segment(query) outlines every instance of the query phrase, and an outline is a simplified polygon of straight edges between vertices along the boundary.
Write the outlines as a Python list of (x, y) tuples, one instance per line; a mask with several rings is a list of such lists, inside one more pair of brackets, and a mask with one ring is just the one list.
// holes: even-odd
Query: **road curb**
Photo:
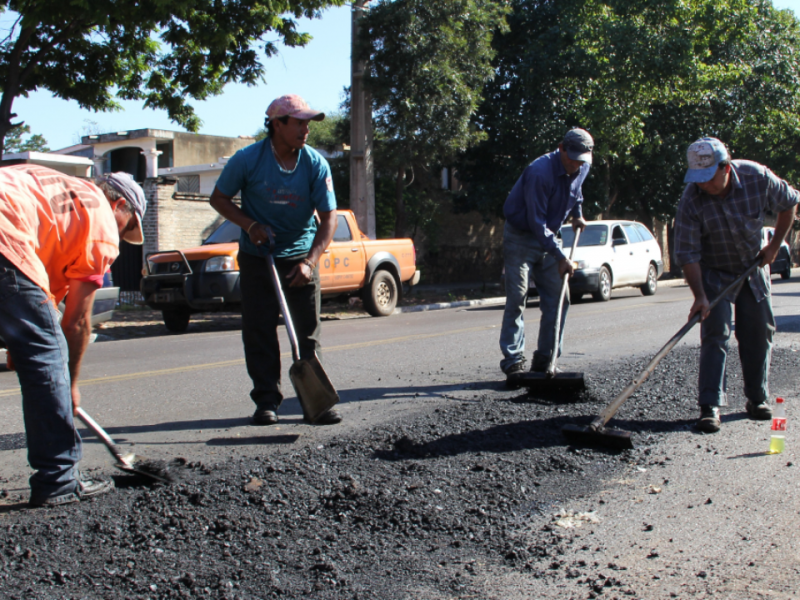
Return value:
[[(470, 300), (450, 302), (435, 303), (424, 305), (407, 306), (396, 308), (393, 314), (409, 313), (416, 312), (423, 312), (443, 309), (469, 307), (496, 305), (504, 305), (506, 301), (505, 296), (474, 300)], [(686, 284), (685, 280), (677, 278), (658, 282), (659, 287), (674, 287)], [(627, 288), (618, 288), (622, 290)]]

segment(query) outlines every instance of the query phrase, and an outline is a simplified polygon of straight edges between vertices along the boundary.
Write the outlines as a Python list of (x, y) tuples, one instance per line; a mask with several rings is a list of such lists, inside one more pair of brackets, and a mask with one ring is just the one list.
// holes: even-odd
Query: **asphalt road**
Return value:
[[(555, 528), (556, 516), (544, 514), (529, 525), (533, 540), (536, 529), (563, 541), (551, 567), (553, 584), (542, 588), (536, 576), (505, 568), (487, 575), (486, 598), (525, 598), (612, 597), (623, 581), (643, 598), (795, 598), (800, 572), (800, 548), (793, 533), (800, 524), (800, 500), (796, 499), (798, 437), (794, 434), (797, 396), (791, 373), (800, 344), (800, 280), (775, 280), (773, 290), (782, 372), (771, 392), (787, 397), (790, 423), (784, 455), (766, 456), (770, 426), (742, 418), (740, 405), (726, 412), (721, 433), (708, 437), (681, 425), (662, 443), (647, 445), (622, 475), (602, 482), (600, 493), (576, 494), (559, 513), (575, 523), (575, 530)], [(324, 362), (342, 397), (343, 424), (329, 428), (303, 425), (287, 377), (284, 383), (286, 396), (279, 425), (267, 428), (250, 426), (251, 403), (238, 330), (98, 343), (91, 346), (84, 364), (82, 384), (83, 406), (125, 447), (152, 458), (180, 457), (205, 462), (239, 456), (293, 452), (385, 421), (402, 422), (403, 417), (460, 400), (514, 399), (505, 389), (499, 367), (498, 339), (502, 305), (490, 305), (406, 313), (385, 319), (365, 318), (326, 322), (323, 327)], [(609, 364), (622, 366), (651, 356), (683, 325), (692, 298), (687, 286), (663, 286), (654, 297), (644, 297), (636, 290), (618, 290), (609, 303), (584, 302), (571, 308), (562, 366), (570, 371), (607, 372)], [(14, 373), (0, 373), (0, 486), (14, 498), (27, 497), (27, 475), (20, 398)], [(110, 471), (111, 461), (102, 446), (86, 434), (84, 468)], [(538, 307), (534, 300), (526, 312), (530, 355), (537, 332)], [(697, 346), (697, 329), (688, 335), (680, 346)], [(571, 580), (571, 573), (589, 570), (594, 574)], [(682, 416), (689, 425), (695, 414)]]
[[(503, 390), (498, 341), (502, 304), (406, 313), (387, 318), (357, 318), (323, 323), (323, 362), (341, 397), (342, 426), (326, 428), (304, 426), (287, 374), (291, 359), (283, 330), (285, 399), (278, 427), (264, 428), (250, 426), (249, 417), (253, 410), (239, 331), (176, 335), (121, 341), (91, 344), (84, 361), (81, 388), (84, 408), (120, 442), (134, 444), (135, 452), (155, 458), (182, 456), (192, 460), (211, 455), (260, 452), (264, 445), (289, 446), (302, 438), (337, 434), (413, 409), (422, 403), (444, 398), (469, 398), (485, 390)], [(591, 372), (592, 365), (654, 353), (684, 324), (692, 295), (685, 284), (662, 286), (656, 295), (646, 298), (636, 289), (616, 290), (608, 303), (582, 302), (571, 307), (565, 339), (565, 352), (559, 364), (566, 370)], [(25, 458), (23, 426), (17, 380), (13, 372), (0, 372), (0, 454), (8, 491), (24, 491), (30, 471)], [(774, 304), (780, 332), (779, 341), (792, 342), (800, 330), (800, 281), (774, 279)], [(109, 459), (103, 447), (87, 434), (84, 467), (107, 466)], [(529, 356), (538, 334), (538, 301), (532, 300), (525, 313)], [(698, 344), (697, 328), (688, 334), (682, 344)]]

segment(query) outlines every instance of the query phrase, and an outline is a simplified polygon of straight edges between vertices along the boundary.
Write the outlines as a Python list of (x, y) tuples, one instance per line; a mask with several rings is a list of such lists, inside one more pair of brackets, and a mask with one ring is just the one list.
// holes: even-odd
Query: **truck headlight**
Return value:
[(585, 269), (589, 267), (589, 262), (584, 260), (579, 260), (581, 261), (575, 261), (574, 260), (573, 265), (576, 270), (580, 270)]
[(207, 260), (204, 267), (204, 272), (211, 272), (234, 271), (234, 259), (230, 256), (217, 256)]

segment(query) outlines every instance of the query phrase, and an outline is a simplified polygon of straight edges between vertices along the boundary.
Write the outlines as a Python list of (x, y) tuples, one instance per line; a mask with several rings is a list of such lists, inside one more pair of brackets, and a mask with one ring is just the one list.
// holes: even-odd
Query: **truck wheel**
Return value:
[(190, 310), (186, 308), (179, 308), (177, 309), (171, 309), (163, 310), (162, 314), (166, 328), (173, 333), (184, 333), (188, 327), (190, 319)]
[(392, 274), (385, 270), (379, 270), (374, 275), (369, 285), (364, 291), (363, 300), (366, 311), (372, 316), (379, 317), (391, 316), (397, 304), (398, 298), (398, 289), (397, 284)]

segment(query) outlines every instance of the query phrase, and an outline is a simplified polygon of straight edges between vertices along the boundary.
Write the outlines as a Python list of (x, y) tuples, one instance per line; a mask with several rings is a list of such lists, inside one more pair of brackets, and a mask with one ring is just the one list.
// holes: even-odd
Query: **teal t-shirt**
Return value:
[[(269, 138), (240, 150), (227, 162), (215, 186), (226, 196), (234, 196), (241, 191), (242, 210), (249, 217), (261, 223), (270, 225), (275, 235), (276, 246), (275, 257), (290, 257), (309, 253), (317, 228), (314, 211), (327, 212), (337, 209), (329, 164), (318, 152), (307, 146), (300, 149), (296, 168), (290, 174), (281, 170), (272, 152)], [(251, 242), (247, 233), (243, 231), (239, 241), (241, 251), (260, 256), (267, 255), (268, 248), (257, 247)]]

